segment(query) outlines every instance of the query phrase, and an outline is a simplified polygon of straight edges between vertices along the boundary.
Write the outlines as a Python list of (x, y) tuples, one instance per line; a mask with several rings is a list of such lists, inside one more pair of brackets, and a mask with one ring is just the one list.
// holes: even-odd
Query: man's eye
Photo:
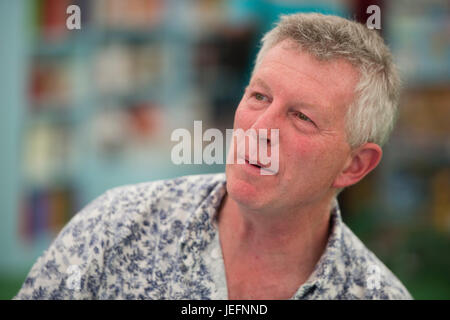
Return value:
[(263, 94), (257, 93), (255, 93), (254, 96), (256, 100), (260, 101), (264, 101), (265, 97), (266, 98)]
[(304, 121), (306, 121), (310, 122), (314, 124), (314, 122), (308, 117), (304, 114), (300, 112), (297, 115), (298, 118)]

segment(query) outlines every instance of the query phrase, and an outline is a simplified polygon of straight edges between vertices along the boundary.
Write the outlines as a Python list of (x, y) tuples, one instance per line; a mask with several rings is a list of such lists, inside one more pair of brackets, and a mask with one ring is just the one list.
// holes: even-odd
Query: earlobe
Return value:
[(334, 182), (332, 186), (335, 188), (342, 188), (350, 186), (355, 184), (361, 180), (377, 166), (381, 159), (382, 155), (382, 150), (380, 146), (374, 143), (367, 143), (354, 150), (352, 153), (351, 159), (347, 163), (343, 170), (337, 177)]

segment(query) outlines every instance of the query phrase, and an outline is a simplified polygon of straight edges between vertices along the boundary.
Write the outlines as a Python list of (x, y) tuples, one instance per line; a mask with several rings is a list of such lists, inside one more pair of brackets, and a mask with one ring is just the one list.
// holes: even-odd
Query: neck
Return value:
[(313, 268), (322, 254), (328, 240), (331, 200), (313, 204), (309, 204), (294, 210), (279, 210), (269, 213), (261, 213), (241, 206), (227, 194), (219, 214), (219, 229), (222, 244), (226, 246), (229, 259), (255, 258), (260, 263), (265, 261), (267, 265), (277, 266), (281, 268), (288, 266), (299, 266), (306, 271)]

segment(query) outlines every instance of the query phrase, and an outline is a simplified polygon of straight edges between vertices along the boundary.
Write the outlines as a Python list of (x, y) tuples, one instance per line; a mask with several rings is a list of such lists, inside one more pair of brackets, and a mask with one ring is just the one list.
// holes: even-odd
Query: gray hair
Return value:
[(359, 70), (360, 78), (355, 90), (355, 100), (349, 107), (346, 116), (346, 130), (348, 143), (353, 149), (367, 142), (372, 142), (382, 146), (387, 140), (392, 130), (397, 117), (397, 108), (400, 90), (400, 80), (389, 49), (376, 31), (370, 30), (364, 25), (340, 17), (313, 13), (299, 13), (290, 15), (282, 15), (276, 27), (264, 35), (261, 48), (257, 56), (254, 70), (258, 67), (267, 51), (285, 39), (291, 39), (302, 50), (323, 61), (342, 58), (349, 62)]

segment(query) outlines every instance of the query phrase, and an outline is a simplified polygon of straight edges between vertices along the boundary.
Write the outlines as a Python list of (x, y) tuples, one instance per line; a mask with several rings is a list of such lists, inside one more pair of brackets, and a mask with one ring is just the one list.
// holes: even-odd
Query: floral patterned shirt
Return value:
[[(92, 202), (72, 218), (49, 247), (33, 266), (15, 299), (228, 299), (223, 259), (215, 217), (222, 199), (226, 192), (226, 178), (224, 173), (215, 174), (187, 176), (174, 179), (136, 184), (111, 189)], [(337, 203), (331, 213), (331, 230), (327, 245), (313, 272), (305, 283), (301, 285), (291, 299), (412, 299), (411, 295), (395, 276), (353, 233), (343, 222)]]

